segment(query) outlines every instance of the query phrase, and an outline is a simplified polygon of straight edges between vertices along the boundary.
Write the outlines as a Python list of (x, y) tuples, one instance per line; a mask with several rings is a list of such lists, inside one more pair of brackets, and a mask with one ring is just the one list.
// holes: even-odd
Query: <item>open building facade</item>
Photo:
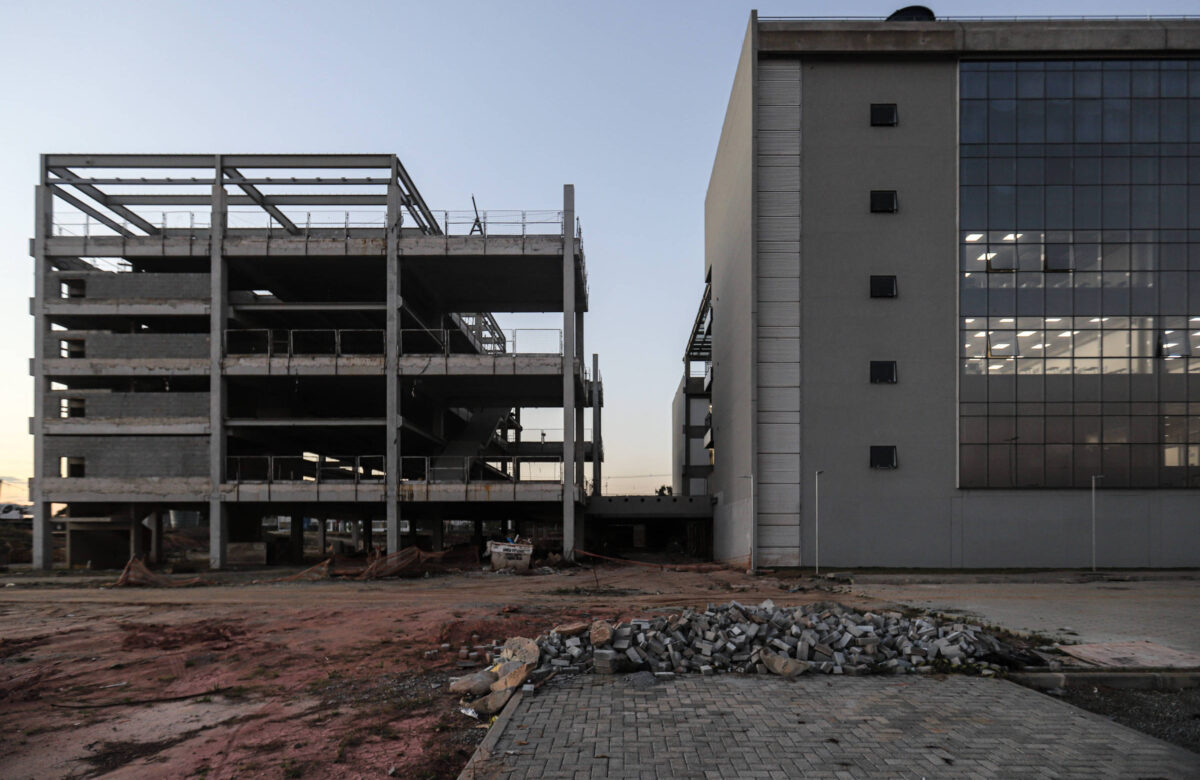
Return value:
[[(325, 528), (353, 524), (362, 547), (393, 551), (407, 544), (440, 547), (446, 520), (499, 521), (504, 533), (549, 538), (568, 555), (581, 541), (583, 509), (600, 478), (601, 384), (597, 359), (585, 360), (586, 270), (572, 187), (565, 186), (561, 211), (434, 213), (394, 155), (45, 155), (35, 202), (35, 393), (34, 564), (49, 568), (53, 527), (66, 530), (69, 564), (120, 565), (132, 554), (161, 557), (162, 524), (168, 512), (192, 512), (209, 526), (210, 565), (227, 566), (231, 549), (248, 549), (260, 559), (264, 517), (291, 517), (291, 560), (302, 558), (304, 518), (317, 521), (324, 551)], [(549, 312), (561, 314), (561, 329), (502, 331), (496, 313)], [(561, 430), (529, 431), (521, 422), (522, 409), (561, 409)], [(583, 441), (587, 413), (595, 441)]]
[(1200, 564), (1200, 20), (941, 21), (922, 9), (907, 9), (887, 21), (750, 18), (706, 197), (705, 294), (685, 358), (689, 367), (676, 398), (676, 487), (686, 492), (705, 488), (714, 498), (714, 554), (719, 559), (774, 565), (969, 567), (1086, 566), (1093, 558), (1102, 566), (1183, 566)]

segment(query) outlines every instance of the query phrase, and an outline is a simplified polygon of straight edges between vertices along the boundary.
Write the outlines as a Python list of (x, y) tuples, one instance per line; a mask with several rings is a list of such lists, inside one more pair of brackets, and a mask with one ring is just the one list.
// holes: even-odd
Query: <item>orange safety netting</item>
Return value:
[(437, 552), (426, 552), (414, 547), (406, 547), (396, 552), (374, 559), (356, 579), (361, 580), (369, 580), (393, 576), (414, 566), (429, 561), (440, 562), (445, 555), (445, 551)]
[(306, 581), (318, 581), (330, 578), (330, 570), (333, 559), (327, 559), (316, 565), (297, 573), (284, 577), (267, 581), (274, 583)]
[(157, 574), (148, 569), (140, 558), (134, 557), (129, 560), (115, 584), (116, 587), (135, 586), (164, 587), (175, 587), (208, 584), (212, 583), (199, 577), (184, 580), (175, 580), (163, 575)]

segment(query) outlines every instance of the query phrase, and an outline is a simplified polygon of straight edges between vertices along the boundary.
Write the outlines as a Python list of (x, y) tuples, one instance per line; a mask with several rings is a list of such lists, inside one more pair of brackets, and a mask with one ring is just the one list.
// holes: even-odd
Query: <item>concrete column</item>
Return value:
[[(40, 182), (35, 191), (35, 220), (33, 255), (35, 261), (34, 310), (34, 353), (33, 364), (34, 386), (34, 470), (30, 485), (30, 499), (33, 505), (33, 539), (32, 562), (35, 569), (47, 570), (52, 568), (52, 544), (51, 505), (45, 500), (42, 485), (48, 473), (44, 447), (44, 422), (46, 418), (45, 397), (49, 384), (45, 376), (44, 360), (48, 327), (44, 312), (46, 296), (46, 276), (48, 269), (45, 251), (46, 238), (52, 233), (53, 199), (47, 186)], [(43, 182), (46, 174), (44, 156), (39, 167)]]
[[(575, 434), (575, 484), (582, 486), (586, 480), (586, 472), (584, 456), (585, 428), (585, 408), (586, 398), (577, 400), (576, 411)], [(584, 346), (584, 311), (577, 310), (575, 314), (575, 356), (581, 370), (586, 366), (583, 362), (585, 353)]]
[(132, 507), (130, 511), (131, 520), (130, 525), (130, 558), (138, 557), (140, 558), (144, 556), (146, 548), (146, 530), (140, 510), (136, 507)]
[(399, 262), (400, 223), (402, 215), (401, 193), (398, 182), (399, 168), (398, 159), (393, 158), (387, 194), (386, 307), (386, 339), (385, 360), (386, 382), (386, 463), (385, 494), (387, 537), (387, 550), (389, 554), (400, 549), (400, 509), (398, 499), (398, 487), (401, 470), (400, 421), (400, 379), (399, 374), (401, 285)]
[(319, 552), (319, 558), (324, 559), (327, 557), (327, 532), (328, 518), (322, 517), (319, 520), (319, 526), (318, 530), (317, 541)]
[(151, 538), (151, 561), (157, 566), (163, 565), (164, 561), (164, 546), (163, 533), (164, 523), (162, 510), (156, 510), (152, 515)]
[(361, 520), (355, 519), (350, 522), (352, 549), (357, 553), (361, 548), (362, 537), (361, 528)]
[(367, 517), (362, 520), (363, 548), (365, 552), (370, 553), (373, 547), (374, 542), (373, 535), (373, 518)]
[(226, 192), (223, 185), (223, 159), (218, 155), (215, 160), (214, 184), (212, 188), (212, 202), (210, 240), (211, 301), (210, 306), (210, 493), (209, 497), (210, 569), (223, 569), (227, 562), (228, 523), (227, 510), (222, 502), (220, 492), (224, 474), (226, 445), (225, 436), (225, 409), (222, 370), (224, 331), (227, 320), (227, 294), (226, 263), (223, 253), (223, 241), (227, 219)]
[(304, 518), (297, 514), (290, 515), (289, 540), (289, 554), (293, 563), (303, 563), (304, 559)]
[(598, 496), (602, 495), (601, 479), (602, 475), (602, 431), (601, 426), (602, 410), (602, 387), (599, 380), (598, 354), (593, 354), (592, 387), (592, 397), (593, 433), (592, 437), (593, 451), (592, 469), (593, 495)]
[(444, 549), (444, 518), (437, 516), (431, 522), (431, 549), (435, 552)]
[(574, 486), (575, 438), (575, 382), (574, 373), (575, 339), (575, 232), (574, 186), (568, 184), (564, 186), (563, 225), (563, 358), (562, 367), (563, 389), (563, 454), (562, 475), (563, 557), (568, 560), (573, 560), (576, 540)]

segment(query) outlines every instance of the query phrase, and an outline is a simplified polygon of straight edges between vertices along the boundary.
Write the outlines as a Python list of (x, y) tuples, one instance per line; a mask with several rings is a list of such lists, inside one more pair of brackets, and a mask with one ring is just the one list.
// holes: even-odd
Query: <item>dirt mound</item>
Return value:
[(472, 644), (472, 636), (478, 636), (480, 642), (502, 641), (511, 636), (524, 636), (535, 637), (547, 630), (547, 617), (540, 615), (524, 615), (519, 614), (507, 614), (503, 617), (459, 620), (451, 620), (442, 625), (437, 638), (438, 643), (450, 643), (456, 647), (466, 644)]
[(174, 649), (186, 646), (204, 644), (216, 644), (221, 645), (217, 649), (230, 646), (234, 639), (245, 634), (244, 630), (232, 624), (214, 621), (200, 621), (195, 623), (179, 625), (123, 623), (119, 627), (127, 633), (121, 645), (124, 650), (141, 649)]

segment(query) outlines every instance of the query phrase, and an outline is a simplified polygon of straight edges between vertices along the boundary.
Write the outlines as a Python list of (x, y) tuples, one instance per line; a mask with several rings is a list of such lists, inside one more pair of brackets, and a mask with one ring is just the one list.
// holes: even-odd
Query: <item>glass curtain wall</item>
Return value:
[(1103, 475), (1105, 487), (1200, 487), (1200, 60), (1068, 61), (962, 62), (960, 76), (960, 479), (961, 487), (1088, 487), (1093, 475)]

